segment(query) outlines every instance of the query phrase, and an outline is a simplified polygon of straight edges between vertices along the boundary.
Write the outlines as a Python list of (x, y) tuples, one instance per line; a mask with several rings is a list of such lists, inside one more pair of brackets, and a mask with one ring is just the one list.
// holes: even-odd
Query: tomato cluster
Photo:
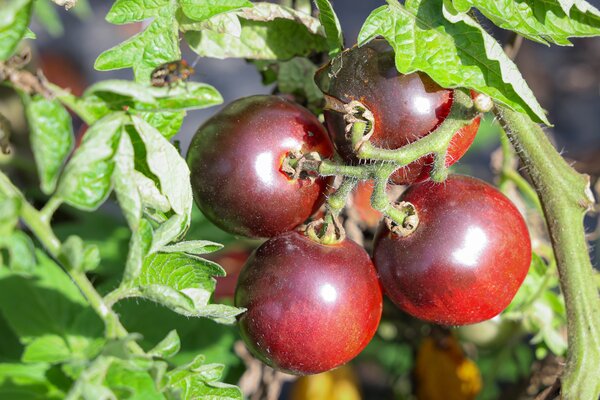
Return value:
[[(318, 153), (321, 159), (332, 159), (335, 148), (347, 164), (356, 164), (357, 159), (347, 136), (344, 118), (335, 111), (325, 112), (327, 131), (309, 111), (289, 100), (275, 96), (253, 96), (234, 101), (200, 127), (192, 141), (187, 157), (191, 172), (195, 201), (206, 217), (225, 230), (238, 235), (270, 238), (253, 252), (240, 273), (235, 293), (235, 304), (246, 309), (239, 319), (241, 335), (254, 355), (274, 368), (299, 375), (319, 373), (346, 363), (362, 351), (374, 335), (382, 315), (382, 291), (402, 310), (420, 319), (444, 325), (470, 324), (491, 318), (501, 312), (509, 303), (525, 278), (531, 258), (530, 238), (524, 220), (513, 204), (493, 187), (482, 181), (464, 176), (450, 176), (443, 184), (429, 181), (432, 159), (426, 156), (398, 169), (390, 179), (390, 183), (412, 184), (399, 200), (414, 205), (420, 224), (407, 237), (391, 232), (389, 223), (380, 222), (371, 258), (361, 246), (348, 239), (341, 239), (333, 244), (324, 244), (297, 230), (323, 203), (332, 179), (308, 174), (291, 174), (288, 163), (291, 155)], [(326, 93), (345, 103), (358, 99), (372, 111), (375, 123), (371, 144), (388, 149), (395, 149), (426, 136), (447, 118), (453, 99), (452, 92), (439, 87), (423, 74), (400, 75), (394, 68), (392, 51), (384, 42), (376, 40), (363, 47), (351, 49), (342, 55), (344, 67), (322, 87)], [(446, 160), (447, 166), (464, 154), (474, 138), (479, 122), (478, 117), (452, 137)]]

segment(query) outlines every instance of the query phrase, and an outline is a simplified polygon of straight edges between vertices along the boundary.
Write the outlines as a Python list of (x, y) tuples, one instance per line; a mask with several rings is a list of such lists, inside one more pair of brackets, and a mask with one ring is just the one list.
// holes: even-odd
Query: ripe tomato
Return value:
[(420, 319), (446, 325), (459, 325), (476, 323), (493, 317), (505, 309), (513, 298), (526, 276), (531, 260), (531, 245), (528, 230), (523, 218), (514, 205), (502, 194), (489, 184), (474, 178), (454, 175), (449, 177), (444, 183), (423, 182), (412, 186), (401, 196), (401, 200), (411, 202), (416, 208), (420, 221), (416, 230), (407, 237), (400, 237), (390, 232), (385, 224), (381, 224), (374, 242), (373, 258), (386, 294), (399, 308)]
[(251, 352), (257, 357), (274, 368), (287, 372), (300, 375), (320, 373), (344, 364), (356, 356), (370, 341), (378, 326), (382, 311), (382, 293), (373, 264), (364, 249), (357, 244), (347, 239), (336, 245), (322, 245), (297, 232), (288, 232), (268, 240), (253, 253), (241, 272), (236, 290), (235, 301), (236, 306), (248, 309), (239, 319), (241, 335)]
[(330, 180), (322, 178), (312, 179), (292, 179), (282, 171), (282, 162), (288, 153), (294, 151), (310, 152), (317, 151), (324, 157), (332, 156), (333, 148), (322, 125), (308, 110), (288, 100), (275, 96), (258, 95), (236, 100), (203, 124), (194, 137), (188, 150), (187, 159), (191, 172), (191, 181), (196, 203), (205, 216), (219, 227), (229, 232), (250, 237), (270, 237), (282, 232), (291, 230), (306, 220), (324, 201), (323, 193)]
[(217, 284), (213, 296), (216, 301), (224, 299), (232, 299), (234, 295), (240, 271), (250, 255), (251, 251), (244, 247), (239, 247), (227, 247), (215, 253), (208, 254), (204, 256), (208, 259), (216, 262), (223, 267), (227, 274), (225, 277), (216, 277)]
[[(384, 39), (376, 39), (361, 47), (355, 47), (344, 52), (339, 59), (317, 72), (316, 81), (325, 93), (345, 103), (355, 100), (362, 102), (374, 115), (374, 131), (370, 140), (377, 148), (396, 149), (422, 138), (439, 126), (449, 114), (452, 103), (452, 91), (442, 88), (423, 73), (401, 74), (396, 70), (393, 50)], [(338, 152), (346, 162), (353, 163), (357, 162), (352, 144), (345, 131), (346, 123), (341, 113), (333, 111), (325, 111), (325, 123)], [(451, 165), (461, 158), (472, 143), (479, 127), (479, 117), (457, 132), (452, 140), (446, 159), (446, 166)], [(431, 171), (432, 156), (426, 156), (396, 171), (392, 176), (392, 182), (398, 184), (407, 184), (427, 179)]]
[(371, 206), (371, 198), (374, 187), (374, 181), (362, 181), (357, 184), (355, 189), (352, 193), (352, 208), (366, 227), (375, 229), (382, 218), (382, 214)]

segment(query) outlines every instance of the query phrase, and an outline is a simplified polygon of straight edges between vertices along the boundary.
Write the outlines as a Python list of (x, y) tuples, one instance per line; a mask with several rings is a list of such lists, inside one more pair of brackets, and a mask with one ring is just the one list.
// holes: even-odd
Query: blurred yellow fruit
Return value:
[(482, 386), (481, 377), (477, 365), (471, 360), (465, 357), (457, 340), (451, 336), (444, 338), (442, 344), (438, 343), (431, 338), (425, 339), (421, 345), (418, 352), (415, 369), (417, 384), (417, 396), (419, 400), (470, 400), (475, 398), (480, 391)]
[(334, 370), (315, 375), (300, 377), (294, 384), (292, 389), (291, 400), (360, 400), (361, 396), (358, 386), (356, 377), (351, 367), (347, 366), (343, 366)]

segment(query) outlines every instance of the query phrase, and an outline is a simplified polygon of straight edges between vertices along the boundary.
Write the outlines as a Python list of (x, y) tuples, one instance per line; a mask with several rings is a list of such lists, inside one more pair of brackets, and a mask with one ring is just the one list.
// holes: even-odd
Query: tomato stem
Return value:
[(347, 201), (349, 195), (357, 184), (358, 180), (354, 178), (350, 177), (345, 177), (340, 185), (333, 194), (329, 195), (327, 201), (327, 205), (328, 211), (332, 213), (335, 216), (340, 215), (339, 214), (344, 207)]
[(375, 179), (375, 183), (371, 199), (371, 206), (385, 215), (390, 230), (401, 236), (407, 236), (413, 232), (418, 226), (418, 216), (415, 208), (411, 203), (405, 202), (398, 204), (391, 204), (387, 192), (387, 183), (391, 174), (395, 171), (395, 164), (385, 164), (380, 167)]
[(368, 141), (364, 142), (357, 151), (357, 156), (362, 159), (389, 161), (393, 162), (399, 167), (407, 165), (426, 155), (434, 153), (445, 153), (454, 134), (465, 126), (471, 123), (474, 118), (478, 116), (478, 111), (473, 108), (473, 102), (470, 96), (462, 90), (454, 90), (453, 103), (448, 117), (431, 133), (415, 141), (397, 149), (388, 149), (378, 148)]
[(496, 105), (494, 112), (505, 130), (507, 135), (528, 171), (540, 200), (546, 219), (557, 263), (561, 289), (564, 295), (567, 315), (568, 345), (567, 363), (561, 381), (562, 398), (567, 400), (576, 399), (597, 399), (600, 394), (600, 380), (597, 371), (600, 360), (600, 298), (594, 282), (594, 274), (588, 251), (583, 222), (584, 216), (594, 203), (593, 197), (589, 187), (589, 177), (573, 170), (554, 148), (539, 125), (533, 122), (527, 115), (515, 112), (503, 106)]

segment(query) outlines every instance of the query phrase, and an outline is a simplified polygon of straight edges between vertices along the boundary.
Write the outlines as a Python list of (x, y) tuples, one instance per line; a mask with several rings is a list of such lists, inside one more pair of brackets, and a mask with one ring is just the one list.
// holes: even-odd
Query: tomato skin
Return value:
[(323, 193), (331, 179), (318, 178), (313, 183), (308, 179), (291, 180), (281, 169), (282, 162), (288, 152), (298, 150), (309, 152), (318, 151), (324, 159), (333, 155), (333, 148), (326, 132), (315, 116), (302, 107), (288, 100), (275, 96), (258, 95), (240, 99), (231, 103), (201, 126), (191, 142), (186, 159), (191, 171), (191, 182), (196, 204), (209, 220), (228, 232), (249, 237), (270, 237), (282, 232), (291, 230), (306, 220), (324, 201)]
[[(441, 87), (423, 73), (400, 74), (396, 69), (393, 50), (384, 39), (375, 39), (361, 47), (352, 48), (342, 55), (341, 61), (322, 69), (317, 73), (316, 81), (325, 93), (345, 103), (355, 100), (364, 104), (373, 114), (375, 122), (373, 134), (370, 139), (373, 145), (386, 149), (396, 149), (426, 136), (441, 124), (449, 114), (452, 103), (452, 91)], [(358, 162), (350, 141), (345, 132), (346, 124), (341, 113), (333, 111), (325, 111), (325, 124), (338, 152), (346, 162), (354, 164)], [(392, 175), (392, 182), (398, 184), (407, 184), (427, 179), (431, 170), (432, 157), (426, 156), (398, 170)], [(463, 155), (473, 141), (479, 125), (479, 119), (456, 133), (445, 163), (450, 166)]]
[(371, 206), (371, 199), (374, 187), (374, 181), (371, 180), (359, 181), (351, 195), (352, 201), (352, 207), (363, 224), (368, 228), (376, 228), (382, 218), (382, 214)]
[(475, 178), (455, 175), (450, 177), (443, 183), (437, 184), (430, 181), (413, 185), (401, 196), (401, 200), (411, 202), (416, 207), (420, 222), (414, 233), (403, 238), (391, 233), (384, 224), (380, 225), (374, 241), (373, 259), (386, 294), (399, 308), (420, 319), (444, 325), (459, 325), (470, 324), (490, 319), (505, 309), (511, 301), (527, 275), (531, 259), (531, 242), (525, 221), (514, 205), (494, 187)]
[(215, 277), (217, 284), (213, 296), (214, 300), (233, 299), (240, 271), (250, 255), (251, 251), (243, 247), (235, 247), (221, 250), (217, 252), (206, 255), (205, 258), (216, 262), (223, 267), (227, 274), (225, 277)]
[(236, 306), (248, 309), (239, 319), (241, 335), (251, 352), (264, 362), (276, 369), (299, 375), (314, 374), (326, 371), (350, 361), (370, 342), (378, 326), (382, 311), (382, 293), (373, 264), (364, 249), (357, 244), (347, 239), (337, 245), (322, 245), (297, 232), (288, 232), (268, 240), (253, 253), (241, 272), (236, 290), (235, 301)]

